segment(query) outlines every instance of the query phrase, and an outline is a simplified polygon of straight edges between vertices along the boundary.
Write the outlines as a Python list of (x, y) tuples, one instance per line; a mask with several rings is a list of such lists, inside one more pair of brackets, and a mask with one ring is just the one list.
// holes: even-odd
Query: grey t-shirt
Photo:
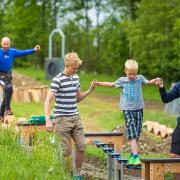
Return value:
[(117, 88), (121, 88), (122, 90), (120, 98), (120, 108), (123, 110), (134, 110), (143, 109), (144, 107), (144, 103), (142, 91), (142, 85), (148, 83), (148, 81), (145, 77), (141, 75), (137, 75), (135, 80), (134, 81), (130, 81), (127, 77), (122, 77), (115, 81), (115, 87)]

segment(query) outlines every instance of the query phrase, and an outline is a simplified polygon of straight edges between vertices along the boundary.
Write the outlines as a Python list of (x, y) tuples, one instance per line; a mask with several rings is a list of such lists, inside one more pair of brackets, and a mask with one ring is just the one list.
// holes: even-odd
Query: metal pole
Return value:
[(50, 33), (49, 38), (49, 59), (53, 58), (52, 57), (52, 38), (55, 33), (59, 33), (62, 38), (61, 51), (62, 52), (61, 57), (62, 61), (64, 59), (65, 49), (65, 36), (62, 30), (60, 29), (55, 29)]
[(114, 169), (113, 173), (114, 171), (114, 176), (113, 176), (115, 180), (119, 180), (117, 178), (117, 161), (115, 157), (113, 160), (113, 169), (114, 167), (113, 171)]
[(108, 175), (107, 173), (108, 180), (111, 180), (112, 172), (111, 173), (111, 168), (112, 164), (110, 155), (108, 155), (107, 158), (107, 167)]
[[(120, 176), (119, 174), (120, 180), (123, 180), (123, 163), (120, 163)], [(120, 152), (121, 155), (122, 160), (123, 158), (123, 150), (121, 150), (121, 154)]]

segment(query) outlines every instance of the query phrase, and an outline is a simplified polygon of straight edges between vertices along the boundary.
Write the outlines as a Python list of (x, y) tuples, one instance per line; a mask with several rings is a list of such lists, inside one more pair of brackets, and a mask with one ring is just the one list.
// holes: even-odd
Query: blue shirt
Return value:
[(12, 69), (12, 68), (15, 58), (28, 55), (31, 54), (33, 54), (35, 52), (34, 49), (24, 50), (19, 50), (11, 48), (10, 48), (5, 52), (1, 47), (0, 52), (0, 71), (5, 72), (11, 71)]
[(121, 88), (122, 90), (120, 98), (120, 108), (123, 110), (136, 110), (143, 109), (144, 107), (144, 103), (142, 91), (142, 85), (147, 84), (148, 82), (148, 80), (142, 75), (137, 75), (135, 80), (134, 81), (130, 81), (127, 77), (122, 77), (115, 81), (115, 87), (117, 88)]

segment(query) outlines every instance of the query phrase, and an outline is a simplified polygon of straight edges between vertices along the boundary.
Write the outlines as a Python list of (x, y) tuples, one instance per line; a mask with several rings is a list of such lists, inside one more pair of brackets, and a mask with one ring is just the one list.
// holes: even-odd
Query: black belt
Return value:
[(6, 71), (0, 70), (0, 73), (3, 74), (9, 74), (13, 72), (11, 71)]
[(180, 117), (177, 117), (177, 125), (180, 126)]

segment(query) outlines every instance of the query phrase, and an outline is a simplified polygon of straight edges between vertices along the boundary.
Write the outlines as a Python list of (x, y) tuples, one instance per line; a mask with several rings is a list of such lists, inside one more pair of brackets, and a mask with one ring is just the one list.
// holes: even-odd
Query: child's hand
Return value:
[(46, 121), (46, 126), (48, 129), (48, 131), (52, 131), (53, 124), (52, 123), (48, 118)]
[(93, 80), (91, 83), (91, 85), (89, 89), (90, 92), (94, 90), (96, 87), (96, 80)]
[(39, 52), (40, 50), (40, 45), (36, 45), (34, 48), (34, 51)]
[(98, 81), (97, 80), (93, 80), (93, 84), (96, 86), (98, 86)]
[(155, 85), (159, 87), (163, 87), (163, 82), (162, 78), (157, 77), (155, 80)]

